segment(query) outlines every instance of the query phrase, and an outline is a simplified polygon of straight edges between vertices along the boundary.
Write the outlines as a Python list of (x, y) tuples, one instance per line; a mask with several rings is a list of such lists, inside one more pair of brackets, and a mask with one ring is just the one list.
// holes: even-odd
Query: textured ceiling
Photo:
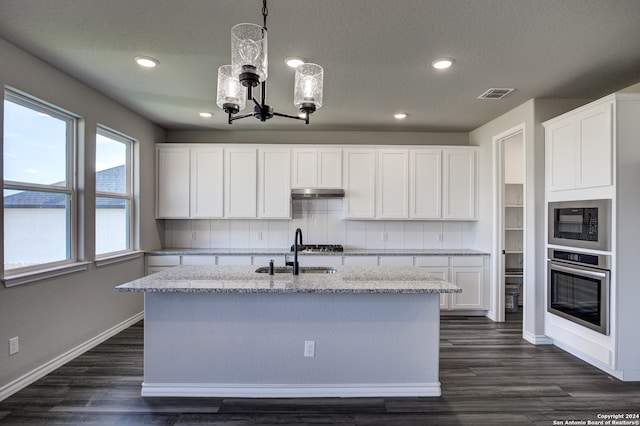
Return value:
[[(640, 81), (640, 0), (271, 0), (268, 5), (269, 55), (268, 103), (278, 112), (293, 114), (293, 71), (283, 63), (286, 56), (299, 55), (325, 68), (324, 107), (312, 116), (309, 128), (299, 121), (276, 117), (266, 124), (248, 118), (227, 126), (225, 114), (215, 105), (217, 67), (230, 62), (230, 28), (240, 22), (262, 23), (261, 0), (0, 0), (0, 36), (122, 103), (166, 129), (277, 130), (304, 130), (470, 131), (533, 97), (597, 98)], [(502, 100), (479, 100), (475, 98), (491, 87), (514, 87), (515, 91)], [(132, 61), (135, 55), (155, 56), (161, 63), (155, 70), (142, 70)], [(428, 67), (433, 58), (455, 57), (454, 68), (441, 73)], [(206, 120), (197, 115), (200, 110), (214, 111), (214, 118)], [(410, 116), (400, 123), (391, 115), (402, 110)]]

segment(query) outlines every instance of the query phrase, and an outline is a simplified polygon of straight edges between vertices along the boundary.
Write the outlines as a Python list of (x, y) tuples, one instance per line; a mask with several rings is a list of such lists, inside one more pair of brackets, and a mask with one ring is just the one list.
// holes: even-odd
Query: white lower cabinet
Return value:
[(180, 255), (155, 256), (151, 255), (146, 255), (146, 268), (145, 275), (147, 275), (169, 269), (169, 268), (180, 265)]
[[(343, 265), (348, 266), (418, 266), (440, 279), (451, 282), (462, 288), (462, 293), (441, 294), (440, 307), (441, 311), (470, 311), (487, 310), (488, 301), (485, 273), (486, 275), (485, 256), (421, 256), (331, 255), (313, 255), (305, 254), (298, 257), (301, 266), (319, 266), (339, 268)], [(293, 261), (293, 253), (288, 253), (284, 255), (202, 255), (146, 255), (146, 275), (180, 265), (245, 265), (268, 266), (270, 260), (274, 260), (275, 266), (284, 266), (285, 261)]]
[(451, 304), (450, 309), (455, 310), (468, 310), (487, 309), (484, 281), (484, 260), (482, 256), (459, 256), (451, 258), (451, 269), (450, 281), (463, 289), (462, 293), (457, 293), (451, 294)]
[(484, 282), (485, 270), (483, 256), (419, 256), (415, 258), (415, 265), (420, 267), (442, 279), (457, 285), (462, 288), (463, 292), (459, 293), (441, 294), (441, 300), (440, 305), (441, 311), (470, 310), (487, 310), (487, 296)]

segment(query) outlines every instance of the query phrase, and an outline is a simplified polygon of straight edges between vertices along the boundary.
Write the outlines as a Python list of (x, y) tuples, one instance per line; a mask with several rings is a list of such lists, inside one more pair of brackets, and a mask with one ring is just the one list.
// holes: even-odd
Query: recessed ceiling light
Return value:
[(406, 113), (396, 113), (395, 115), (394, 113), (394, 118), (399, 120), (404, 119), (408, 116), (407, 115)]
[(156, 59), (151, 57), (145, 56), (136, 56), (135, 59), (136, 63), (141, 66), (145, 68), (155, 68), (159, 63), (160, 62)]
[(303, 58), (299, 57), (286, 57), (285, 62), (288, 66), (292, 68), (296, 68), (306, 62), (307, 61)]
[(453, 64), (454, 60), (450, 58), (440, 58), (431, 62), (431, 66), (434, 68), (442, 70), (442, 69), (446, 69), (450, 68)]
[(200, 117), (205, 118), (210, 118), (214, 115), (210, 112), (201, 112), (199, 113)]

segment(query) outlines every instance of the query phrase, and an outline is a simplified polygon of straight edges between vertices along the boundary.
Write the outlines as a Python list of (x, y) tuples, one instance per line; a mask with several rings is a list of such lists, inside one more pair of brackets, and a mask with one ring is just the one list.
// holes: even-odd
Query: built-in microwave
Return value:
[(611, 209), (611, 199), (600, 199), (598, 200), (566, 201), (560, 202), (550, 202), (548, 206), (549, 217), (548, 224), (548, 244), (579, 248), (610, 251)]

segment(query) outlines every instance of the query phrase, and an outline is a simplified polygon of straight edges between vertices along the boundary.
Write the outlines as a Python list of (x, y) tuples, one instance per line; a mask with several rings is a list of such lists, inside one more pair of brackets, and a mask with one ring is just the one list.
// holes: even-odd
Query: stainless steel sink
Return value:
[[(299, 273), (304, 273), (327, 274), (334, 274), (338, 272), (338, 270), (334, 268), (330, 267), (308, 267), (301, 266), (299, 269)], [(279, 266), (274, 268), (274, 274), (281, 274), (285, 273), (292, 274), (292, 268), (287, 266)], [(268, 273), (270, 269), (266, 266), (264, 267), (260, 267), (255, 270), (256, 273)]]

